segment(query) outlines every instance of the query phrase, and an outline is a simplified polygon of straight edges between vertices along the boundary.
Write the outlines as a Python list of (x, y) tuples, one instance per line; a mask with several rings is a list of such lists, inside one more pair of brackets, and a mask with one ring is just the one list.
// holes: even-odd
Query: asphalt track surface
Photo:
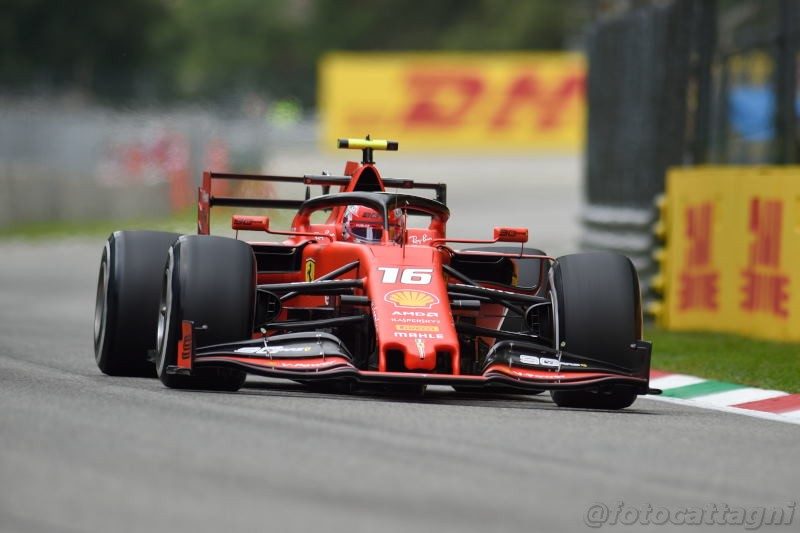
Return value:
[(581, 531), (586, 510), (594, 502), (678, 507), (719, 503), (746, 506), (783, 504), (800, 498), (800, 430), (798, 426), (641, 399), (623, 412), (585, 411), (556, 408), (546, 396), (485, 398), (459, 395), (446, 388), (431, 389), (423, 399), (311, 393), (294, 384), (262, 380), (249, 381), (239, 394), (169, 391), (155, 379), (106, 377), (97, 370), (92, 356), (91, 335), (96, 273), (102, 242), (91, 240), (54, 244), (0, 243), (0, 532), (236, 531)]

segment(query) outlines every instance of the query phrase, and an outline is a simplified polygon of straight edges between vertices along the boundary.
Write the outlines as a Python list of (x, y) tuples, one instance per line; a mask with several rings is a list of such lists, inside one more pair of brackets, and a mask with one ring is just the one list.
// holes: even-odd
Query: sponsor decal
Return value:
[[(355, 54), (351, 52), (344, 54), (330, 54), (320, 64), (321, 89), (319, 106), (325, 138), (333, 138), (342, 131), (359, 131), (369, 126), (394, 133), (411, 147), (433, 149), (456, 147), (473, 150), (504, 148), (531, 149), (578, 148), (584, 131), (586, 60), (579, 55), (566, 53), (471, 53)], [(366, 70), (370, 73), (370, 92), (366, 95), (360, 83)]]
[(384, 297), (385, 301), (394, 304), (395, 307), (406, 308), (422, 308), (429, 309), (434, 305), (439, 304), (439, 299), (434, 295), (425, 291), (415, 290), (396, 290), (387, 293)]
[(326, 365), (334, 364), (337, 363), (333, 361), (309, 362), (283, 361), (278, 361), (275, 366), (283, 367), (288, 368), (311, 368)]
[(564, 374), (556, 372), (543, 374), (543, 373), (536, 374), (522, 371), (512, 370), (511, 373), (517, 376), (522, 378), (535, 379), (539, 379), (556, 380), (565, 379), (571, 377), (567, 374)]
[(535, 356), (531, 355), (520, 355), (520, 361), (525, 364), (529, 364), (533, 365), (551, 367), (559, 367), (559, 361), (555, 359)]
[(439, 333), (413, 332), (406, 332), (394, 331), (394, 337), (399, 338), (420, 339), (424, 339), (441, 340), (445, 338), (443, 334)]
[(408, 311), (392, 311), (392, 318), (399, 317), (404, 317), (427, 318), (438, 318), (439, 314), (436, 312), (409, 311)]
[(412, 235), (409, 238), (410, 243), (415, 245), (419, 245), (423, 244), (432, 240), (431, 236), (427, 234), (423, 234), (422, 236)]
[(714, 267), (712, 258), (713, 242), (714, 206), (711, 202), (689, 205), (684, 214), (686, 221), (686, 233), (685, 237), (686, 261), (679, 278), (680, 291), (679, 296), (679, 310), (703, 310), (716, 311), (718, 307), (719, 273)]
[(181, 325), (182, 333), (181, 339), (179, 342), (179, 350), (180, 358), (185, 360), (191, 358), (193, 346), (193, 323), (184, 320)]
[(312, 282), (315, 278), (315, 260), (310, 258), (306, 260), (304, 269), (305, 279), (306, 282)]
[(441, 322), (437, 319), (427, 319), (405, 318), (392, 318), (391, 321), (397, 324), (428, 324), (437, 325)]
[(528, 237), (528, 233), (527, 229), (502, 227), (496, 233), (496, 238), (507, 239), (515, 240), (513, 242), (527, 242)]
[(251, 355), (258, 354), (273, 354), (282, 352), (285, 353), (289, 352), (292, 353), (305, 353), (310, 352), (311, 348), (307, 346), (303, 347), (268, 346), (267, 346), (249, 346), (236, 349), (234, 353), (239, 353)]
[(556, 359), (524, 354), (519, 356), (520, 360), (523, 364), (527, 364), (551, 368), (566, 367), (575, 367), (582, 368), (588, 365), (575, 363), (560, 361)]
[(192, 349), (192, 336), (183, 336), (181, 343), (181, 355), (180, 353), (182, 359), (188, 359), (191, 357)]
[(434, 332), (439, 332), (439, 327), (434, 325), (398, 325), (394, 328), (398, 331), (411, 331)]
[(391, 321), (396, 324), (422, 324), (437, 325), (441, 323), (438, 317), (438, 313), (434, 312), (408, 311), (392, 311)]
[(786, 319), (789, 314), (789, 276), (781, 271), (781, 247), (783, 202), (780, 198), (768, 199), (753, 197), (750, 204), (748, 229), (752, 237), (748, 252), (748, 265), (741, 273), (741, 290), (743, 294), (739, 307), (747, 313), (764, 312), (781, 319)]

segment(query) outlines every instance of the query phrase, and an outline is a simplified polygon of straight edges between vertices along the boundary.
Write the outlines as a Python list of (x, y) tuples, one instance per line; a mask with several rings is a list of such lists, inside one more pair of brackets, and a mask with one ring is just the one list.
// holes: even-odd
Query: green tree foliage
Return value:
[(164, 3), (158, 0), (12, 0), (4, 0), (0, 25), (0, 84), (8, 89), (39, 87), (46, 89), (65, 87), (77, 88), (90, 93), (131, 95), (136, 75), (151, 62), (157, 60), (156, 50), (151, 46), (151, 32), (165, 12)]
[(314, 32), (324, 36), (329, 47), (353, 50), (426, 50), (430, 49), (467, 50), (557, 49), (564, 47), (578, 2), (574, 0), (549, 1), (489, 0), (439, 0), (426, 2), (397, 0), (317, 0), (312, 16)]
[(290, 88), (297, 66), (310, 59), (310, 49), (304, 38), (304, 21), (291, 16), (291, 3), (277, 0), (192, 0), (173, 4), (170, 19), (161, 25), (159, 33), (162, 47), (172, 60), (175, 87), (177, 94), (193, 96), (207, 96), (222, 95), (247, 88), (276, 90), (283, 92)]
[(438, 0), (434, 1), (384, 0), (114, 0), (7, 0), (0, 26), (0, 86), (8, 88), (43, 83), (49, 87), (75, 87), (96, 95), (125, 100), (146, 95), (164, 98), (234, 100), (251, 91), (272, 98), (297, 98), (306, 106), (314, 105), (316, 60), (329, 50), (480, 50), (559, 49), (578, 27), (585, 0)]

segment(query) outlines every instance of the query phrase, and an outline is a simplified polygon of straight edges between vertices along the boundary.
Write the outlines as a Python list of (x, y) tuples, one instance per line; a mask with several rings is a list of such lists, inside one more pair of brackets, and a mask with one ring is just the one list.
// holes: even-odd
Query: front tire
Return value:
[(197, 369), (190, 376), (169, 374), (166, 368), (177, 364), (177, 345), (181, 336), (181, 324), (183, 320), (192, 320), (197, 328), (194, 335), (196, 347), (236, 341), (250, 338), (253, 330), (256, 274), (255, 258), (251, 247), (244, 242), (224, 237), (191, 235), (182, 237), (169, 249), (163, 275), (158, 331), (158, 350), (157, 373), (163, 384), (170, 388), (236, 391), (243, 385), (247, 374), (238, 370), (225, 368)]
[(109, 236), (102, 254), (98, 280), (94, 324), (94, 346), (96, 363), (103, 373), (115, 376), (154, 376), (154, 365), (148, 358), (148, 352), (156, 348), (157, 310), (160, 297), (163, 266), (169, 248), (180, 235), (175, 233), (148, 231), (118, 231)]
[[(642, 336), (641, 305), (638, 277), (632, 262), (623, 255), (606, 252), (589, 252), (560, 257), (553, 266), (553, 281), (558, 310), (557, 325), (562, 349), (578, 356), (582, 355), (635, 372), (641, 363), (629, 348)], [(551, 391), (551, 397), (557, 405), (565, 407), (605, 409), (621, 409), (629, 406), (636, 400), (637, 392), (633, 387), (613, 386), (596, 391)]]

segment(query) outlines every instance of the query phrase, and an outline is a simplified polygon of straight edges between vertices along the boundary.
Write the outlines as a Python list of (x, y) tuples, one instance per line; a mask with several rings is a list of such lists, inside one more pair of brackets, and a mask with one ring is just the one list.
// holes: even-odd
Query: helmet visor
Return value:
[(356, 227), (351, 227), (350, 230), (354, 237), (362, 241), (369, 242), (378, 242), (382, 239), (383, 229), (379, 227), (367, 226), (358, 226)]

